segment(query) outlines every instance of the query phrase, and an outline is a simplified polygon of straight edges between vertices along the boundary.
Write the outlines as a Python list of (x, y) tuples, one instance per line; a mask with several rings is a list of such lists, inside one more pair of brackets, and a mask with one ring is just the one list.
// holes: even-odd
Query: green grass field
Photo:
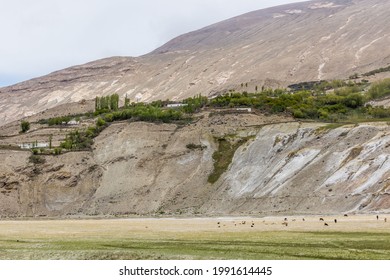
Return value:
[(172, 226), (172, 230), (167, 229), (164, 224), (160, 224), (153, 228), (153, 222), (147, 221), (152, 228), (142, 225), (130, 225), (111, 222), (104, 227), (104, 222), (98, 226), (92, 221), (76, 224), (65, 221), (63, 223), (56, 221), (53, 226), (48, 220), (38, 226), (32, 226), (35, 222), (16, 222), (5, 227), (0, 223), (0, 259), (61, 259), (65, 260), (74, 259), (150, 259), (154, 260), (163, 259), (249, 259), (253, 260), (258, 259), (282, 260), (295, 259), (314, 259), (339, 260), (343, 259), (374, 260), (379, 259), (390, 260), (390, 232), (386, 230), (355, 231), (334, 231), (330, 230), (308, 231), (283, 230), (277, 231), (254, 230), (247, 228), (242, 228), (236, 231), (232, 227), (222, 232), (212, 223), (194, 230), (180, 230), (178, 224)]

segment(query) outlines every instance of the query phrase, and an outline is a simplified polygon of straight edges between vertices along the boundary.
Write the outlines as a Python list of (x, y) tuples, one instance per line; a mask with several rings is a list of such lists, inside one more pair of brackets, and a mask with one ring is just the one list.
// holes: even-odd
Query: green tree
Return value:
[(100, 98), (100, 109), (102, 110), (107, 109), (109, 108), (109, 104), (108, 99), (109, 97), (104, 96)]
[(54, 151), (55, 156), (56, 155), (60, 155), (62, 153), (62, 149), (60, 148), (55, 148)]
[(124, 107), (127, 108), (128, 108), (130, 104), (130, 100), (127, 96), (127, 94), (126, 94), (124, 103)]
[(97, 111), (101, 109), (100, 98), (97, 96), (96, 95), (95, 102), (95, 111)]
[(109, 99), (110, 99), (110, 109), (114, 111), (118, 110), (119, 106), (119, 95), (117, 94), (112, 94)]
[(49, 149), (52, 149), (52, 141), (53, 135), (50, 135), (49, 138)]

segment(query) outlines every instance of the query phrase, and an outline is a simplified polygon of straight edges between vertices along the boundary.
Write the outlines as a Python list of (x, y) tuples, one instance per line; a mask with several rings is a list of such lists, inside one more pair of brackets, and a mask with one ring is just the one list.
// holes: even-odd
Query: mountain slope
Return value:
[(58, 105), (93, 98), (97, 95), (111, 94), (116, 92), (123, 96), (128, 95), (132, 100), (147, 101), (158, 99), (181, 99), (201, 93), (207, 95), (231, 89), (240, 89), (241, 83), (248, 84), (244, 90), (253, 91), (256, 86), (284, 86), (293, 83), (311, 80), (345, 78), (356, 72), (361, 73), (390, 64), (390, 40), (388, 14), (390, 10), (390, 2), (377, 0), (336, 0), (332, 1), (315, 1), (286, 5), (253, 12), (230, 19), (178, 37), (149, 54), (135, 58), (119, 57), (109, 58), (66, 69), (35, 79), (12, 86), (0, 89), (0, 120), (4, 124)]
[[(112, 124), (96, 138), (92, 151), (71, 152), (56, 156), (46, 155), (42, 164), (29, 162), (30, 151), (0, 150), (0, 155), (4, 160), (0, 162), (0, 215), (5, 217), (26, 216), (104, 215), (157, 214), (248, 215), (252, 214), (271, 215), (363, 213), (390, 213), (390, 146), (390, 129), (386, 123), (369, 123), (329, 129), (324, 124), (291, 122), (271, 116), (248, 114), (205, 114), (198, 122), (183, 126), (172, 124), (154, 124), (139, 122), (129, 123), (125, 122)], [(214, 184), (208, 183), (208, 176), (214, 172), (213, 161), (215, 151), (221, 148), (221, 138), (237, 141), (244, 138), (249, 139), (237, 149), (230, 165)], [(189, 148), (188, 144), (201, 145), (203, 148)], [(263, 125), (281, 121), (285, 123)]]

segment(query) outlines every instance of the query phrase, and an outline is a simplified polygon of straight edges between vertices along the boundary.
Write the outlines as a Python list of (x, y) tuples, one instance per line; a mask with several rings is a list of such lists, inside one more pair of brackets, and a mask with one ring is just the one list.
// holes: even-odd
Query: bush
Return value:
[(378, 107), (367, 107), (367, 110), (368, 114), (375, 118), (389, 118), (390, 116), (390, 109), (386, 108), (385, 108), (382, 106)]
[(390, 79), (384, 79), (384, 80), (374, 83), (369, 90), (368, 93), (372, 99), (377, 99), (386, 96), (390, 95)]
[(376, 69), (374, 70), (363, 74), (363, 76), (371, 76), (377, 74), (377, 73), (386, 72), (390, 71), (390, 66), (387, 66), (387, 67)]
[(83, 150), (90, 149), (93, 142), (92, 137), (87, 136), (87, 132), (79, 132), (78, 130), (71, 132), (66, 136), (65, 142), (61, 142), (60, 147), (67, 150)]
[(301, 110), (300, 109), (296, 109), (295, 111), (294, 109), (292, 113), (294, 118), (305, 118), (305, 116)]
[(27, 121), (22, 121), (21, 124), (21, 132), (23, 133), (27, 132), (30, 128), (30, 123)]
[(59, 117), (51, 118), (48, 120), (48, 125), (50, 126), (57, 125), (61, 125), (66, 124), (73, 118), (70, 116), (63, 116)]
[(106, 123), (106, 121), (100, 117), (99, 117), (96, 122), (96, 126), (99, 127), (101, 127), (105, 125)]
[(45, 158), (38, 155), (33, 154), (33, 156), (32, 154), (29, 158), (29, 162), (35, 164), (42, 164), (46, 162), (46, 159)]
[(92, 138), (96, 136), (97, 134), (97, 130), (96, 126), (92, 126), (88, 127), (88, 128), (85, 133), (87, 137)]
[(197, 145), (193, 143), (190, 143), (186, 145), (186, 148), (191, 150), (195, 150), (199, 149), (202, 150), (206, 148), (205, 146), (198, 144), (200, 145)]
[(104, 120), (107, 122), (112, 122), (114, 118), (112, 113), (109, 113), (104, 115)]

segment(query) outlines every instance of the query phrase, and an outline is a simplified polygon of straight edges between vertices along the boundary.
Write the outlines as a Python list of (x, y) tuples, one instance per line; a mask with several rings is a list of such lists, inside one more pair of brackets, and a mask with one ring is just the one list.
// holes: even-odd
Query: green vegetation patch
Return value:
[(186, 145), (186, 148), (192, 150), (202, 150), (207, 148), (206, 146), (199, 144), (190, 143)]
[(384, 79), (384, 80), (373, 83), (371, 87), (368, 92), (370, 98), (372, 99), (376, 99), (384, 97), (390, 95), (390, 78), (386, 79)]
[(43, 157), (39, 155), (33, 154), (29, 157), (29, 162), (35, 164), (44, 164), (46, 161), (47, 160)]
[[(86, 150), (90, 149), (90, 148), (93, 143), (92, 137), (90, 137), (87, 133), (88, 129), (87, 131), (80, 131), (76, 130), (72, 132), (71, 132), (67, 135), (65, 140), (60, 144), (60, 148), (68, 150)], [(56, 154), (60, 154), (62, 152), (60, 152)]]
[(176, 234), (164, 232), (157, 234), (145, 234), (145, 236), (129, 232), (129, 237), (121, 239), (114, 236), (104, 235), (87, 238), (64, 238), (54, 236), (44, 239), (27, 239), (13, 240), (9, 238), (0, 237), (0, 259), (141, 259), (199, 259), (241, 259), (258, 260), (262, 259), (281, 260), (302, 260), (306, 259), (315, 260), (390, 260), (390, 234), (374, 232), (288, 232), (278, 231), (276, 232), (230, 232), (184, 233)]
[(23, 133), (27, 132), (30, 128), (30, 123), (27, 121), (23, 121), (25, 120), (21, 121), (21, 132)]
[(359, 146), (357, 147), (352, 148), (352, 149), (349, 154), (347, 158), (342, 162), (342, 166), (346, 164), (359, 156), (363, 149), (363, 147)]
[(340, 123), (332, 123), (325, 125), (317, 128), (315, 131), (316, 134), (320, 134), (325, 133), (331, 130), (336, 129), (345, 125), (346, 124)]
[(234, 155), (237, 149), (243, 144), (247, 142), (250, 137), (244, 138), (226, 137), (217, 139), (218, 143), (218, 150), (214, 152), (212, 157), (214, 161), (214, 165), (213, 172), (209, 175), (208, 180), (209, 183), (215, 183), (220, 177), (228, 168), (232, 161)]
[(385, 67), (373, 70), (363, 74), (363, 76), (372, 76), (379, 73), (385, 72), (389, 72), (390, 70), (390, 66), (386, 66), (388, 67)]
[(85, 113), (87, 114), (77, 114), (64, 116), (60, 116), (47, 119), (42, 119), (37, 122), (40, 124), (46, 124), (50, 126), (67, 125), (71, 120), (80, 121), (82, 117), (86, 117), (89, 113)]

